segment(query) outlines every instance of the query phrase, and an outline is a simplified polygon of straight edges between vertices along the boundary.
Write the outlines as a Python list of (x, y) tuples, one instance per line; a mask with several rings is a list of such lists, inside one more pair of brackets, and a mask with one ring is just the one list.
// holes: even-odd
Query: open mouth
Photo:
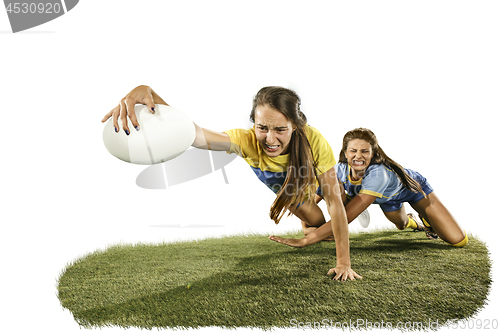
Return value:
[(365, 165), (365, 161), (359, 160), (353, 160), (353, 163), (352, 161), (353, 166), (363, 166)]
[(279, 147), (279, 145), (270, 145), (264, 144), (264, 145), (268, 151), (277, 151)]

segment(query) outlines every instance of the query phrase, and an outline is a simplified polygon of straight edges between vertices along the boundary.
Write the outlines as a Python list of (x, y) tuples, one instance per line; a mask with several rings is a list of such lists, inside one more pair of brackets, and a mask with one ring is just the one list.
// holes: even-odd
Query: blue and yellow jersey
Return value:
[(377, 197), (374, 203), (379, 204), (386, 202), (388, 200), (394, 200), (394, 196), (401, 192), (404, 187), (393, 170), (382, 164), (374, 164), (369, 166), (364, 174), (363, 178), (355, 181), (351, 179), (350, 166), (346, 163), (340, 163), (335, 166), (337, 176), (347, 192), (347, 196), (351, 198), (358, 194), (367, 194)]
[[(224, 132), (229, 135), (231, 143), (231, 149), (227, 153), (235, 153), (242, 157), (250, 166), (260, 180), (266, 185), (275, 193), (277, 193), (285, 181), (287, 173), (287, 168), (289, 164), (289, 154), (282, 155), (275, 157), (269, 157), (262, 149), (256, 138), (254, 128), (248, 129), (235, 129)], [(321, 133), (316, 129), (310, 126), (306, 126), (306, 134), (312, 149), (313, 157), (316, 164), (316, 171), (317, 175), (322, 174), (331, 168), (335, 166), (336, 162), (332, 149)]]
[[(385, 208), (384, 203), (394, 202), (398, 203), (407, 202), (413, 203), (423, 198), (422, 194), (413, 192), (405, 187), (400, 180), (395, 172), (389, 167), (382, 164), (373, 164), (368, 167), (362, 179), (356, 181), (352, 180), (350, 173), (350, 166), (346, 163), (338, 163), (335, 167), (337, 176), (345, 189), (349, 198), (353, 198), (356, 194), (368, 194), (376, 197), (374, 204), (381, 204), (384, 211), (389, 211), (394, 210), (389, 207)], [(432, 193), (432, 188), (424, 177), (417, 172), (410, 169), (404, 169), (408, 174), (420, 184), (426, 194)]]

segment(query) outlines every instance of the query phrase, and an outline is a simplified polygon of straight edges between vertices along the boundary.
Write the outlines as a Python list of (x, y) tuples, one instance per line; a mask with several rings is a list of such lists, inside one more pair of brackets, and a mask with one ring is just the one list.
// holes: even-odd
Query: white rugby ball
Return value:
[(106, 149), (114, 156), (124, 161), (136, 164), (143, 164), (147, 165), (165, 162), (178, 156), (188, 149), (194, 141), (195, 137), (195, 126), (188, 116), (180, 111), (169, 106), (157, 104), (155, 107), (155, 114), (151, 113), (145, 105), (135, 105), (135, 111), (140, 127), (139, 131), (136, 130), (127, 116), (127, 118), (130, 134), (126, 135), (120, 117), (118, 121), (120, 128), (119, 132), (115, 132), (112, 119), (111, 117), (106, 124), (103, 131), (103, 139)]

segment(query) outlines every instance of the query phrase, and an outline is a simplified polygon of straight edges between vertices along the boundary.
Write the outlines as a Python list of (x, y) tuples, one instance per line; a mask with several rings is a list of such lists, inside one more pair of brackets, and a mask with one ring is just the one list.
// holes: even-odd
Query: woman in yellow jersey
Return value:
[[(433, 189), (424, 177), (417, 172), (409, 169), (405, 169), (386, 155), (379, 145), (376, 136), (370, 129), (358, 128), (346, 133), (336, 170), (339, 181), (349, 223), (353, 220), (372, 203), (379, 204), (386, 217), (400, 229), (408, 227), (418, 230), (425, 230), (428, 238), (433, 239), (440, 238), (454, 246), (459, 247), (465, 246), (468, 241), (467, 235), (435, 194)], [(327, 223), (301, 239), (287, 239), (271, 236), (272, 240), (295, 247), (302, 247), (313, 244), (332, 235)], [(403, 205), (404, 201), (409, 203), (418, 213), (424, 224), (423, 226), (412, 214), (407, 214)], [(316, 198), (316, 203), (322, 200), (320, 188)]]
[[(300, 98), (294, 91), (280, 87), (265, 87), (258, 92), (254, 99), (250, 118), (255, 126), (250, 129), (235, 129), (224, 132), (219, 132), (202, 128), (195, 124), (196, 136), (193, 147), (236, 153), (245, 159), (260, 180), (276, 193), (276, 198), (270, 209), (270, 216), (277, 224), (285, 213), (294, 214), (302, 220), (305, 236), (326, 223), (325, 217), (315, 201), (315, 192), (319, 185), (332, 222), (328, 225), (336, 239), (337, 266), (329, 270), (335, 280), (352, 280), (362, 277), (351, 269), (349, 245), (348, 223), (339, 189), (338, 179), (334, 167), (336, 162), (331, 148), (319, 131), (307, 125), (305, 116), (300, 109)], [(126, 95), (115, 108), (104, 117), (103, 122), (112, 117), (116, 132), (120, 130), (118, 126), (118, 117), (122, 118), (123, 129), (127, 135), (131, 132), (126, 120), (128, 116), (136, 131), (140, 130), (134, 108), (137, 103), (144, 104), (154, 113), (154, 103), (169, 105), (148, 86), (139, 86)]]

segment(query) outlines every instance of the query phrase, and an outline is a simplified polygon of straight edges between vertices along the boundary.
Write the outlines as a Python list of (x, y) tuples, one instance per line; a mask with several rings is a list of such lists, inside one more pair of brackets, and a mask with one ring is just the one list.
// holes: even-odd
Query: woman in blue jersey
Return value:
[[(465, 246), (468, 241), (467, 236), (447, 209), (438, 198), (425, 178), (417, 172), (409, 169), (405, 169), (386, 155), (379, 145), (375, 134), (367, 128), (357, 128), (345, 134), (342, 148), (336, 169), (349, 223), (352, 221), (372, 203), (379, 204), (386, 217), (400, 229), (410, 227), (416, 230), (425, 230), (428, 238), (435, 239), (440, 238), (454, 246), (459, 247)], [(302, 247), (313, 244), (331, 235), (327, 223), (302, 239), (287, 239), (271, 236), (272, 240), (295, 247)], [(407, 214), (403, 205), (407, 201), (418, 213), (423, 225), (411, 214)], [(319, 188), (316, 203), (322, 199), (321, 190)]]
[[(337, 265), (328, 272), (336, 280), (363, 278), (352, 270), (350, 261), (348, 225), (342, 199), (338, 190), (339, 186), (335, 168), (335, 158), (329, 145), (319, 131), (307, 125), (305, 116), (300, 109), (300, 99), (296, 93), (291, 90), (280, 87), (265, 87), (258, 92), (253, 101), (253, 106), (250, 117), (255, 127), (248, 129), (234, 129), (223, 133), (202, 128), (195, 124), (196, 136), (193, 147), (236, 153), (245, 159), (260, 180), (276, 193), (276, 198), (270, 209), (270, 216), (277, 224), (285, 213), (294, 214), (302, 220), (305, 235), (326, 223), (325, 217), (315, 201), (315, 192), (318, 185), (327, 204), (329, 214), (332, 222), (328, 224), (336, 239)], [(169, 105), (148, 86), (139, 86), (131, 91), (120, 103), (104, 117), (103, 122), (112, 117), (116, 133), (120, 130), (117, 119), (121, 117), (124, 132), (128, 135), (131, 129), (127, 125), (127, 116), (136, 130), (140, 130), (133, 106), (138, 103), (147, 105), (153, 114), (155, 103)]]

